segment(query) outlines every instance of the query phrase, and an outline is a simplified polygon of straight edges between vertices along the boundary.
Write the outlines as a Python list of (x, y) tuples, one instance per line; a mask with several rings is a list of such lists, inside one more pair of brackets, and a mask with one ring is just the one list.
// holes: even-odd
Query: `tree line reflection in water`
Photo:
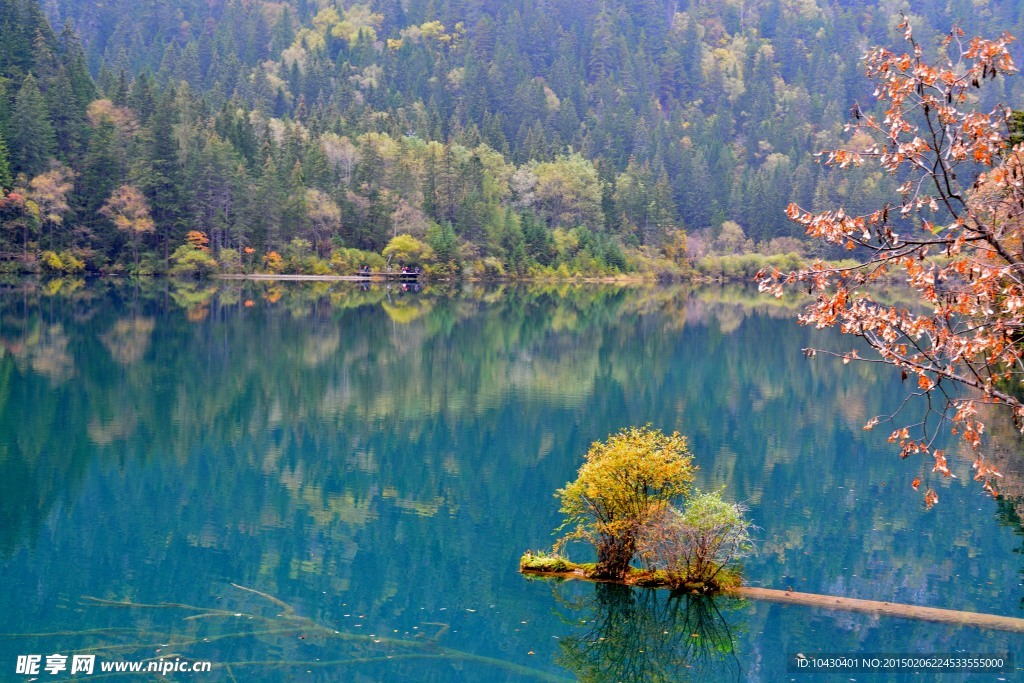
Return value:
[[(589, 443), (627, 425), (647, 423), (688, 434), (700, 465), (701, 488), (727, 487), (730, 498), (747, 502), (764, 533), (746, 576), (760, 585), (997, 612), (1019, 581), (1006, 572), (1007, 541), (959, 481), (941, 490), (944, 505), (964, 507), (962, 532), (935, 531), (936, 515), (907, 500), (916, 464), (900, 462), (879, 437), (868, 442), (860, 429), (868, 418), (894, 408), (901, 384), (872, 368), (805, 360), (798, 351), (816, 333), (793, 324), (799, 301), (768, 299), (742, 289), (572, 285), (432, 287), (420, 292), (332, 283), (65, 283), (9, 286), (0, 296), (0, 427), (6, 435), (0, 460), (0, 556), (11, 590), (0, 602), (7, 611), (52, 621), (55, 604), (82, 596), (207, 604), (231, 581), (299, 600), (304, 615), (345, 632), (348, 614), (360, 613), (404, 631), (454, 601), (478, 611), (450, 621), (444, 645), (464, 653), (498, 647), (500, 657), (557, 676), (566, 668), (583, 680), (700, 680), (702, 670), (732, 680), (767, 666), (768, 654), (826, 624), (840, 624), (836, 642), (853, 649), (884, 637), (890, 626), (861, 617), (808, 617), (808, 613), (603, 586), (558, 587), (559, 599), (511, 574), (520, 551), (548, 543), (558, 515), (552, 491), (570, 479)], [(912, 624), (900, 632), (923, 648), (949, 639), (942, 628)], [(248, 656), (279, 646), (298, 659), (309, 645), (251, 636)], [(505, 614), (533, 610), (529, 626), (500, 619), (468, 623), (492, 604)], [(68, 628), (123, 624), (120, 618), (90, 608)], [(553, 602), (567, 630), (555, 643), (544, 626)], [(29, 601), (16, 585), (62, 596)], [(203, 645), (228, 662), (238, 650)]]

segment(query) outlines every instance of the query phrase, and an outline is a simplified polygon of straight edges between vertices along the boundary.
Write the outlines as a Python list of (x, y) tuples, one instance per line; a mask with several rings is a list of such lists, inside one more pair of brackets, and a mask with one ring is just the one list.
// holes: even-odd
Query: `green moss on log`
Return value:
[(572, 578), (652, 588), (666, 588), (683, 591), (688, 593), (715, 594), (734, 589), (740, 585), (740, 577), (738, 572), (724, 571), (719, 574), (714, 582), (687, 582), (669, 572), (661, 570), (647, 570), (630, 566), (623, 579), (612, 579), (597, 576), (597, 569), (595, 563), (575, 563), (557, 554), (540, 551), (527, 551), (520, 559), (519, 569), (522, 573), (563, 579)]

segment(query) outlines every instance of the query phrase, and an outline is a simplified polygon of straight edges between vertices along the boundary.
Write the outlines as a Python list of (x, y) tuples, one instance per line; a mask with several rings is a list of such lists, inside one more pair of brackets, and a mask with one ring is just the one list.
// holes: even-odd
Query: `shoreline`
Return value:
[(216, 274), (209, 276), (210, 279), (219, 280), (290, 281), (364, 282), (383, 282), (390, 281), (419, 282), (419, 276), (403, 275), (399, 273), (392, 274), (354, 275), (315, 275), (293, 274), (268, 274), (255, 273), (251, 274)]
[[(352, 282), (390, 282), (394, 281), (428, 283), (462, 281), (460, 282), (533, 283), (588, 283), (611, 284), (640, 284), (657, 283), (656, 279), (634, 276), (579, 277), (566, 279), (552, 278), (500, 278), (490, 279), (468, 278), (454, 278), (432, 279), (425, 276), (415, 277), (403, 276), (399, 273), (392, 274), (350, 275), (310, 275), (304, 274), (230, 273), (228, 274), (214, 274), (207, 277), (213, 280), (248, 281), (303, 281)], [(716, 282), (696, 279), (681, 279), (674, 281), (679, 283), (702, 282)]]

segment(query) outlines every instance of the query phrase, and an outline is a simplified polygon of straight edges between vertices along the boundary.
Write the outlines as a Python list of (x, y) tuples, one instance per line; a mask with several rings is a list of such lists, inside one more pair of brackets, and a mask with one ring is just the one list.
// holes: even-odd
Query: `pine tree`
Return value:
[(129, 79), (125, 69), (120, 69), (117, 78), (113, 83), (112, 90), (107, 93), (109, 99), (117, 106), (123, 106), (127, 105), (127, 99), (129, 87)]
[(281, 237), (284, 241), (300, 234), (307, 218), (306, 189), (305, 175), (301, 162), (296, 160), (284, 189), (285, 199), (282, 215), (282, 225), (289, 232)]
[(268, 250), (281, 239), (280, 230), (282, 209), (286, 200), (283, 187), (278, 177), (278, 170), (268, 145), (263, 150), (263, 163), (260, 175), (256, 182), (251, 204), (253, 223), (251, 227), (253, 244), (262, 250)]
[(58, 52), (63, 66), (71, 83), (71, 87), (77, 101), (81, 107), (95, 99), (98, 95), (95, 85), (89, 73), (85, 55), (81, 43), (70, 22), (66, 22), (59, 36), (58, 43)]
[(25, 79), (16, 97), (16, 101), (10, 125), (10, 151), (14, 173), (24, 173), (29, 176), (35, 176), (45, 171), (55, 151), (55, 133), (49, 117), (48, 107), (33, 75), (29, 74)]
[(0, 134), (0, 190), (8, 189), (12, 186), (13, 180), (13, 176), (11, 172), (9, 161), (8, 150), (2, 134)]
[(173, 88), (169, 88), (162, 96), (144, 134), (144, 150), (133, 171), (138, 186), (146, 193), (158, 231), (163, 239), (163, 249), (165, 258), (169, 256), (171, 242), (178, 242), (182, 236), (179, 221), (184, 208), (182, 172), (175, 132), (179, 117), (176, 104), (177, 94)]
[(66, 161), (73, 162), (77, 160), (82, 149), (85, 129), (84, 104), (79, 102), (72, 83), (65, 68), (61, 66), (56, 76), (51, 80), (46, 96), (48, 103), (51, 122), (54, 130), (57, 154)]
[(95, 236), (102, 248), (110, 249), (119, 237), (109, 222), (98, 220), (98, 212), (103, 203), (112, 193), (115, 188), (125, 182), (125, 171), (116, 150), (115, 127), (111, 121), (102, 121), (93, 130), (81, 164), (81, 174), (76, 190), (75, 205), (83, 223), (94, 231), (99, 231)]
[(139, 121), (143, 125), (147, 124), (156, 107), (153, 78), (148, 72), (142, 72), (132, 83), (127, 98), (127, 104), (135, 113)]
[(613, 19), (605, 7), (597, 17), (591, 39), (591, 49), (588, 64), (588, 71), (591, 82), (608, 77), (615, 68), (617, 61), (616, 48), (613, 27)]
[(36, 30), (32, 48), (32, 72), (43, 85), (43, 89), (57, 74), (59, 65), (53, 49), (53, 33), (47, 29), (40, 28)]

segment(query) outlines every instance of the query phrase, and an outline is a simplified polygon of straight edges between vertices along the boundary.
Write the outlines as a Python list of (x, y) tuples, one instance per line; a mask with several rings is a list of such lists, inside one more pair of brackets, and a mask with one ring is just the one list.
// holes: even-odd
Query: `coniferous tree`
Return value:
[(0, 134), (0, 190), (11, 188), (13, 181), (13, 176), (11, 172), (11, 168), (9, 163), (8, 150), (2, 134)]
[[(729, 219), (760, 243), (797, 232), (780, 211), (789, 201), (864, 206), (884, 193), (888, 178), (856, 172), (841, 181), (820, 170), (811, 154), (840, 129), (851, 101), (871, 101), (851, 54), (889, 39), (889, 18), (874, 4), (855, 16), (844, 4), (817, 3), (813, 12), (773, 0), (757, 0), (740, 11), (732, 4), (610, 0), (582, 5), (535, 0), (504, 4), (479, 0), (375, 0), (368, 5), (383, 18), (359, 19), (358, 3), (336, 8), (338, 21), (370, 22), (355, 31), (315, 19), (323, 3), (187, 2), (149, 13), (130, 0), (89, 3), (59, 1), (64, 27), (56, 37), (34, 0), (0, 0), (0, 131), (7, 146), (8, 175), (45, 173), (54, 159), (80, 173), (68, 221), (49, 230), (88, 236), (90, 245), (115, 258), (126, 237), (96, 212), (117, 185), (136, 185), (148, 199), (160, 239), (140, 243), (140, 249), (173, 249), (194, 222), (209, 232), (214, 248), (245, 243), (278, 250), (302, 229), (301, 201), (310, 189), (325, 192), (346, 216), (338, 235), (345, 245), (379, 248), (405, 219), (423, 233), (428, 219), (447, 222), (480, 258), (495, 256), (519, 273), (514, 225), (522, 232), (527, 264), (552, 263), (551, 230), (586, 222), (588, 255), (608, 265), (617, 260), (616, 245), (658, 247), (674, 228), (715, 231)], [(599, 171), (594, 210), (572, 211), (569, 187), (528, 181), (538, 167), (577, 152)], [(978, 32), (993, 34), (1021, 23), (1011, 2), (971, 14)], [(924, 37), (945, 34), (945, 14), (926, 2), (914, 16)], [(115, 106), (104, 124), (85, 114), (98, 86)], [(1000, 79), (998, 100), (1013, 103), (1024, 91), (1019, 79)], [(480, 144), (495, 150), (505, 168), (473, 159)], [(971, 6), (968, 0), (949, 0), (952, 14)], [(94, 84), (85, 65), (100, 75)]]
[[(78, 193), (75, 201), (81, 221), (92, 230), (101, 230), (110, 223), (99, 220), (99, 209), (115, 188), (125, 182), (126, 171), (122, 162), (123, 157), (117, 153), (117, 142), (115, 124), (107, 119), (98, 123), (91, 133), (86, 151), (81, 163), (81, 173), (77, 187)], [(95, 234), (105, 244), (121, 238), (111, 230)]]
[(85, 131), (85, 118), (83, 114), (84, 106), (79, 102), (73, 85), (63, 65), (51, 81), (46, 96), (48, 103), (51, 123), (54, 131), (55, 149), (58, 155), (66, 161), (76, 162), (81, 153)]
[(50, 120), (49, 109), (33, 75), (29, 74), (25, 79), (16, 96), (16, 102), (10, 124), (10, 151), (14, 172), (34, 176), (45, 171), (56, 149), (56, 142), (54, 130)]
[(183, 235), (179, 221), (182, 211), (183, 183), (182, 172), (175, 132), (175, 126), (179, 120), (177, 105), (177, 92), (170, 87), (160, 100), (147, 128), (143, 133), (143, 151), (132, 172), (137, 185), (146, 195), (157, 232), (161, 240), (165, 259), (169, 256), (172, 242), (178, 242)]

